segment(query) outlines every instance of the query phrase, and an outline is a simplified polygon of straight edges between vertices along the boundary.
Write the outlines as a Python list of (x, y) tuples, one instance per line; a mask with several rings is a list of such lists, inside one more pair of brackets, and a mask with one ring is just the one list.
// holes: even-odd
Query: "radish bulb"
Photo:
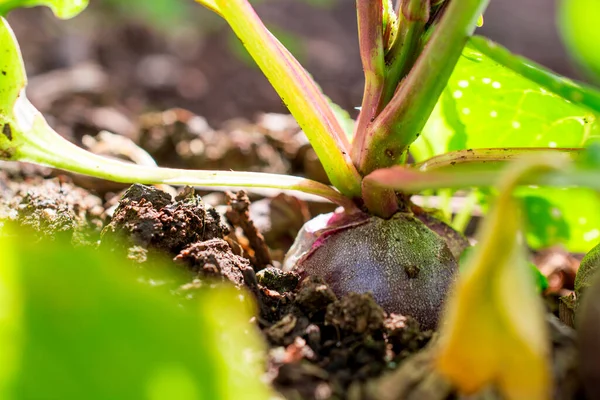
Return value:
[(318, 216), (304, 225), (284, 261), (284, 269), (297, 271), (303, 278), (312, 275), (321, 276), (338, 297), (353, 292), (362, 293), (371, 292), (376, 300), (386, 311), (414, 317), (424, 329), (435, 329), (449, 287), (455, 278), (458, 267), (457, 260), (447, 243), (451, 241), (456, 253), (461, 252), (456, 247), (457, 238), (462, 238), (463, 248), (469, 245), (465, 238), (456, 232), (443, 238), (427, 226), (434, 224), (438, 227), (445, 224), (429, 216), (422, 221), (411, 213), (398, 213), (388, 220), (362, 213), (349, 214), (337, 212)]

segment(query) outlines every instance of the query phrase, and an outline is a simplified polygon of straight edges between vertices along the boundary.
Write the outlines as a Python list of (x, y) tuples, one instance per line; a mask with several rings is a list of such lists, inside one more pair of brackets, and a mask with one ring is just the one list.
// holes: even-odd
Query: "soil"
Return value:
[[(0, 204), (1, 215), (34, 229), (41, 236), (67, 235), (75, 245), (99, 245), (105, 250), (123, 252), (133, 265), (151, 268), (166, 257), (174, 269), (186, 271), (189, 280), (175, 291), (184, 299), (193, 296), (193, 291), (215, 280), (227, 281), (252, 293), (257, 303), (258, 313), (256, 320), (269, 346), (266, 374), (273, 386), (283, 397), (291, 399), (445, 399), (458, 397), (451, 385), (433, 371), (431, 366), (436, 340), (435, 332), (422, 330), (412, 317), (385, 313), (370, 294), (351, 293), (339, 299), (320, 277), (310, 277), (302, 281), (296, 273), (282, 271), (278, 260), (270, 257), (272, 246), (276, 255), (290, 245), (288, 236), (299, 230), (302, 221), (311, 216), (307, 202), (286, 196), (260, 200), (252, 204), (244, 191), (224, 196), (206, 195), (207, 200), (216, 197), (228, 204), (209, 205), (190, 186), (176, 192), (173, 188), (133, 185), (118, 195), (104, 194), (107, 201), (74, 184), (66, 175), (50, 176), (48, 170), (13, 164), (5, 166), (0, 178), (3, 195)], [(581, 390), (576, 368), (578, 358), (574, 331), (549, 313), (549, 324), (552, 333), (556, 394), (557, 399), (579, 398)], [(487, 391), (472, 398), (499, 398), (495, 392)], [(259, 215), (259, 223), (255, 224), (250, 215)], [(255, 203), (262, 210), (257, 214), (253, 209)]]
[[(269, 346), (266, 374), (275, 389), (286, 399), (444, 399), (459, 397), (449, 383), (432, 371), (431, 360), (435, 351), (436, 333), (422, 330), (412, 317), (385, 313), (369, 294), (349, 294), (339, 299), (318, 276), (301, 281), (298, 275), (280, 270), (282, 258), (305, 221), (321, 213), (334, 210), (332, 204), (281, 194), (271, 198), (243, 191), (226, 195), (189, 188), (126, 186), (18, 163), (1, 163), (0, 168), (0, 217), (33, 228), (38, 236), (67, 236), (75, 246), (101, 246), (103, 250), (123, 252), (135, 268), (151, 268), (158, 259), (187, 274), (188, 281), (175, 291), (184, 299), (212, 280), (227, 281), (253, 294), (259, 311), (256, 320)], [(253, 103), (252, 85), (241, 91), (239, 82), (249, 76), (237, 77), (231, 56), (208, 52), (212, 62), (199, 61), (200, 53), (192, 48), (184, 62), (173, 61), (181, 42), (165, 38), (134, 22), (113, 28), (110, 24), (97, 23), (98, 31), (88, 37), (69, 37), (76, 42), (67, 53), (58, 50), (57, 38), (26, 27), (54, 24), (46, 13), (34, 11), (26, 18), (16, 13), (11, 20), (22, 43), (33, 43), (23, 51), (35, 76), (28, 91), (33, 102), (48, 116), (52, 125), (70, 140), (97, 153), (138, 163), (197, 169), (227, 169), (297, 174), (327, 183), (327, 178), (301, 130), (290, 116), (272, 113), (255, 115), (256, 110), (273, 109), (272, 104)], [(552, 334), (556, 399), (582, 398), (580, 383), (576, 373), (577, 357), (575, 330), (558, 320), (561, 298), (573, 292), (573, 277), (578, 265), (577, 258), (554, 249), (538, 255), (537, 264), (552, 284), (545, 294), (549, 311), (548, 321)], [(362, 93), (362, 83), (351, 76), (346, 89), (331, 96), (347, 108), (354, 107), (353, 92)], [(214, 74), (214, 65), (227, 65), (231, 81), (222, 92), (204, 92), (211, 81), (228, 81)], [(140, 71), (156, 73), (157, 66), (167, 65), (163, 81), (142, 79)], [(238, 97), (237, 107), (223, 107), (219, 96)], [(183, 108), (168, 108), (174, 105), (205, 109), (207, 119)], [(469, 398), (499, 398), (493, 389)], [(94, 11), (98, 21), (106, 21), (103, 11)], [(104, 129), (120, 136), (97, 135)], [(92, 49), (89, 54), (75, 51), (84, 47)], [(561, 321), (573, 322), (563, 311)], [(224, 44), (218, 39), (214, 47)]]

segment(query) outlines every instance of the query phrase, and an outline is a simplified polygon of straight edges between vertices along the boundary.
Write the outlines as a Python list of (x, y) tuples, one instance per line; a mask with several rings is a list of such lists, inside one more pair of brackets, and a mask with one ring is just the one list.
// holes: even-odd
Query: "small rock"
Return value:
[(289, 272), (285, 272), (280, 269), (273, 267), (267, 267), (256, 274), (259, 283), (268, 288), (282, 293), (285, 292), (291, 292), (297, 287), (300, 278), (297, 273)]

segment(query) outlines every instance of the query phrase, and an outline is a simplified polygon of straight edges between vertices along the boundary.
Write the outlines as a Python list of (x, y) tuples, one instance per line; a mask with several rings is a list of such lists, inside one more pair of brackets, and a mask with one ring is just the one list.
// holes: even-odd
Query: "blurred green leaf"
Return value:
[[(75, 248), (61, 241), (35, 243), (22, 234), (9, 240), (0, 238), (0, 247), (3, 258), (3, 272), (0, 276), (0, 287), (20, 296), (12, 296), (14, 310), (22, 309), (20, 317), (15, 312), (9, 322), (20, 324), (22, 349), (8, 366), (18, 366), (7, 389), (0, 397), (8, 399), (188, 399), (265, 399), (270, 394), (260, 379), (262, 346), (250, 321), (251, 309), (244, 293), (228, 287), (200, 290), (192, 301), (174, 297), (167, 288), (175, 278), (167, 273), (149, 273), (144, 277), (121, 257), (87, 248)], [(6, 373), (4, 352), (0, 357), (4, 368), (0, 370), (0, 387)], [(6, 331), (2, 323), (0, 339), (6, 340)], [(0, 308), (6, 310), (7, 298), (4, 294)]]
[[(12, 383), (19, 368), (22, 340), (22, 336), (20, 330), (22, 323), (22, 298), (21, 287), (13, 252), (5, 250), (12, 248), (13, 242), (10, 238), (4, 238), (0, 242), (0, 249), (2, 256), (2, 266), (0, 269), (0, 398), (8, 399)], [(0, 235), (2, 235), (2, 227), (0, 224)]]
[[(115, 7), (127, 18), (139, 18), (157, 28), (165, 31), (165, 34), (173, 30), (173, 26), (184, 26), (191, 25), (195, 19), (190, 14), (190, 6), (191, 2), (183, 0), (154, 0), (150, 1), (144, 0), (129, 0), (125, 1), (119, 0), (104, 0), (104, 2), (110, 4)], [(203, 31), (206, 24), (202, 23)]]
[(600, 31), (598, 28), (598, 22), (600, 19), (600, 2), (596, 0), (561, 0), (558, 15), (559, 25), (561, 34), (567, 48), (573, 57), (585, 68), (587, 72), (593, 74), (598, 81), (600, 81)]
[(73, 18), (85, 9), (88, 4), (88, 0), (0, 0), (0, 15), (5, 15), (13, 9), (23, 7), (48, 6), (58, 18), (65, 19)]
[(535, 248), (543, 248), (558, 243), (565, 245), (569, 250), (580, 252), (586, 252), (595, 245), (600, 237), (600, 213), (598, 213), (598, 194), (592, 190), (577, 188), (568, 189), (554, 188), (521, 188), (515, 193), (520, 197), (526, 213), (527, 238), (530, 245)]
[[(422, 134), (411, 147), (411, 153), (417, 162), (450, 151), (472, 148), (499, 147), (581, 147), (589, 145), (600, 139), (600, 125), (597, 115), (564, 99), (513, 71), (493, 61), (467, 45), (448, 84)], [(535, 189), (534, 197), (547, 203), (547, 209), (560, 210), (560, 216), (556, 217), (557, 213), (549, 214), (553, 218), (529, 217), (528, 222), (528, 239), (531, 245), (537, 248), (563, 243), (572, 251), (586, 252), (595, 241), (589, 239), (600, 226), (600, 216), (597, 212), (600, 204), (593, 193), (584, 189), (570, 190), (558, 195), (559, 189)], [(533, 195), (526, 190), (520, 190), (521, 195), (529, 198), (528, 210), (531, 211)]]

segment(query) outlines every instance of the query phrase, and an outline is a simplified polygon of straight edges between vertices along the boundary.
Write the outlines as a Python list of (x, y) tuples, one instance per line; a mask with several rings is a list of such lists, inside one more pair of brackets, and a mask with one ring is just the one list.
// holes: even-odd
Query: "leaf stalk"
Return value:
[(365, 141), (363, 153), (358, 168), (364, 174), (400, 163), (409, 145), (415, 140), (425, 124), (446, 84), (459, 58), (465, 44), (475, 29), (478, 19), (490, 0), (452, 0), (446, 7), (440, 21), (431, 28), (435, 30), (412, 69), (400, 85), (393, 98), (370, 126)]

